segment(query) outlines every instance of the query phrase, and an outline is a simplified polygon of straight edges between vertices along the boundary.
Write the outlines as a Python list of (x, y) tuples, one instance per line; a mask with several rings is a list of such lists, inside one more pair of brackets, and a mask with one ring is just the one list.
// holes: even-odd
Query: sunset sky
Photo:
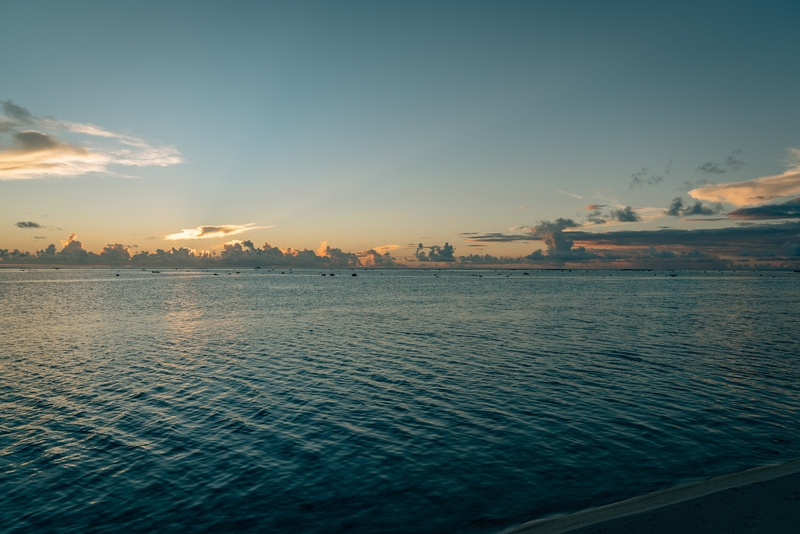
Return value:
[(294, 249), (390, 252), (394, 258), (413, 258), (418, 244), (455, 247), (455, 255), (527, 256), (539, 249), (565, 261), (592, 260), (592, 251), (652, 247), (651, 256), (697, 252), (707, 257), (777, 258), (787, 265), (800, 260), (800, 181), (799, 2), (257, 2), (25, 2), (0, 3), (0, 248), (34, 252), (54, 243), (58, 250), (76, 239), (90, 252), (118, 243), (133, 253), (173, 247), (218, 251), (234, 239)]

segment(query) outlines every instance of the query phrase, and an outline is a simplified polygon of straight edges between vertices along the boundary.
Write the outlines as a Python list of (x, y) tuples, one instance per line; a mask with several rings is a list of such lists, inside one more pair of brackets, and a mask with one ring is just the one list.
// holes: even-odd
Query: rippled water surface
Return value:
[(659, 272), (453, 271), (332, 271), (239, 271), (204, 271), (62, 270), (0, 271), (0, 532), (46, 531), (495, 532), (536, 517), (601, 504), (691, 480), (800, 456), (800, 335), (800, 273), (755, 274)]

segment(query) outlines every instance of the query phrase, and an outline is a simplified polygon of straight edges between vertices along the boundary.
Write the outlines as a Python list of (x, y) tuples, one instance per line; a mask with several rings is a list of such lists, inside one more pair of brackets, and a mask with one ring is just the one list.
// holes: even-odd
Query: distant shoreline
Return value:
[(101, 264), (40, 264), (30, 263), (6, 264), (0, 263), (0, 270), (7, 269), (49, 270), (70, 269), (83, 269), (92, 270), (96, 269), (137, 271), (158, 269), (169, 270), (214, 271), (227, 271), (231, 270), (252, 271), (284, 270), (289, 271), (423, 271), (500, 271), (555, 272), (664, 272), (687, 273), (697, 272), (740, 273), (765, 272), (776, 273), (800, 273), (800, 270), (788, 268), (739, 268), (717, 269), (687, 269), (602, 267), (604, 268), (566, 267), (561, 268), (551, 267), (531, 267), (449, 266), (388, 266), (384, 267), (372, 266), (304, 266), (300, 267), (268, 266), (261, 267), (247, 266), (196, 266), (150, 265), (144, 266)]

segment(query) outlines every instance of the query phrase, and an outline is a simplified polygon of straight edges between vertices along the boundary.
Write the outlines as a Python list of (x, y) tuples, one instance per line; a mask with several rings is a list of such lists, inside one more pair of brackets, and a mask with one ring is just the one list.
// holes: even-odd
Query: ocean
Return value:
[(692, 481), (800, 456), (800, 272), (758, 272), (443, 270), (256, 270), (0, 269), (0, 532), (440, 532), (493, 533), (534, 518), (573, 511)]

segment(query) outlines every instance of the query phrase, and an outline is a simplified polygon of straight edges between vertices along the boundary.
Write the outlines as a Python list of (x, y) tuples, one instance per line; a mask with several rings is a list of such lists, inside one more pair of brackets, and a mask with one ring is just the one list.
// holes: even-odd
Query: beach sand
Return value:
[(651, 534), (682, 533), (688, 534), (703, 533), (765, 533), (769, 534), (800, 533), (800, 460), (787, 463), (760, 467), (662, 491), (652, 493), (624, 501), (568, 515), (532, 521), (506, 531), (505, 534), (625, 534), (638, 533)]

